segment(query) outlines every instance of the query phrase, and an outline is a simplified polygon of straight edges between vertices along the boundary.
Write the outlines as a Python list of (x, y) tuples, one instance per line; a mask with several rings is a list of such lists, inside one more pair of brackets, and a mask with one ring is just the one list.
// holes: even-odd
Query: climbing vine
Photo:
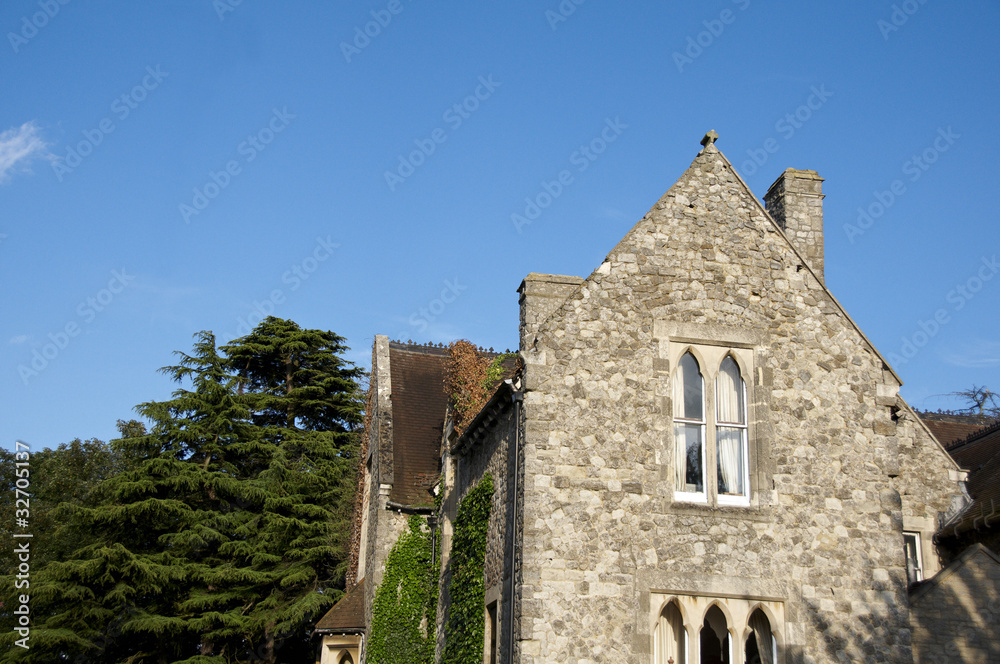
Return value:
[(488, 526), (494, 488), (493, 478), (488, 472), (460, 503), (455, 521), (450, 561), (452, 573), (449, 587), (450, 601), (446, 631), (446, 642), (441, 664), (478, 664), (482, 662), (484, 646), (485, 630), (484, 606), (485, 598), (485, 560)]
[(459, 340), (448, 344), (450, 358), (447, 368), (445, 389), (448, 394), (453, 417), (455, 429), (460, 435), (487, 402), (491, 394), (506, 372), (503, 362), (517, 353), (506, 353), (495, 356), (491, 362), (468, 340)]
[(504, 364), (509, 358), (515, 357), (518, 353), (510, 352), (498, 354), (489, 364), (486, 371), (486, 389), (491, 391), (494, 385), (501, 380), (506, 372)]
[(402, 533), (390, 552), (386, 562), (383, 578), (374, 598), (370, 639), (367, 649), (367, 660), (373, 664), (432, 664), (434, 660), (438, 570), (440, 558), (434, 550), (432, 534), (424, 527), (424, 518), (414, 515), (409, 518), (407, 530)]

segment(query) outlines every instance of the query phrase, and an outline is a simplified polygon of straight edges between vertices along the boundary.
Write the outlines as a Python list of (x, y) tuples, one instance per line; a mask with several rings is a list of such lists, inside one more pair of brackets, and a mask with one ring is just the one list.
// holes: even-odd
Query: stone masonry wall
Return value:
[(392, 453), (392, 443), (393, 439), (389, 355), (389, 339), (379, 334), (374, 342), (372, 371), (370, 378), (375, 395), (375, 412), (371, 415), (372, 431), (369, 441), (369, 454), (371, 462), (368, 514), (368, 530), (365, 571), (367, 580), (365, 587), (365, 620), (366, 632), (370, 629), (374, 596), (378, 586), (381, 582), (386, 560), (399, 535), (406, 528), (407, 516), (385, 510), (393, 480)]
[[(647, 663), (651, 660), (651, 593), (754, 597), (784, 603), (783, 662), (912, 662), (902, 539), (903, 504), (899, 489), (939, 497), (960, 493), (944, 459), (919, 436), (904, 436), (925, 468), (901, 458), (895, 411), (877, 398), (898, 389), (898, 380), (750, 195), (723, 156), (710, 143), (678, 181), (539, 330), (536, 347), (522, 351), (526, 362), (522, 662)], [(670, 357), (689, 343), (732, 344), (752, 353), (749, 376), (752, 501), (750, 507), (725, 507), (674, 502)], [(911, 476), (893, 485), (903, 466)], [(700, 616), (684, 618), (699, 626)]]
[[(965, 497), (959, 489), (943, 493), (938, 487), (956, 484), (965, 474), (933, 438), (912, 411), (905, 406), (897, 413), (895, 430), (887, 426), (887, 443), (899, 459), (899, 473), (892, 480), (892, 488), (899, 494), (904, 530), (920, 532), (921, 536), (924, 578), (929, 578), (938, 572), (945, 557), (934, 546), (934, 536), (944, 522), (965, 505)], [(901, 564), (905, 564), (905, 558), (900, 550)]]
[[(513, 566), (509, 564), (511, 543), (508, 535), (511, 531), (515, 496), (512, 480), (514, 471), (514, 444), (517, 433), (516, 410), (508, 394), (502, 403), (493, 408), (489, 405), (485, 408), (494, 412), (496, 420), (481, 438), (459, 454), (454, 487), (449, 489), (450, 496), (446, 496), (446, 504), (457, 506), (469, 491), (489, 472), (493, 476), (494, 492), (489, 523), (485, 564), (485, 585), (487, 604), (494, 598), (498, 599), (499, 614), (498, 619), (499, 626), (500, 662), (510, 662), (507, 652), (510, 592), (509, 575)], [(447, 610), (445, 605), (438, 613), (446, 621)], [(444, 578), (450, 578), (450, 570), (446, 568), (441, 571)], [(447, 595), (442, 593), (442, 603), (447, 603)]]
[(941, 576), (915, 592), (912, 609), (914, 628), (913, 640), (914, 660), (916, 664), (1000, 664), (1000, 560), (976, 546), (961, 557), (957, 565), (948, 567)]

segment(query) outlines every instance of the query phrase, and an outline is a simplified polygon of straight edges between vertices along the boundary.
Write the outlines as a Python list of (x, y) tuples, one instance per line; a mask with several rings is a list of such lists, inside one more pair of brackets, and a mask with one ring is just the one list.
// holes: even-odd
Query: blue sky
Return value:
[[(1000, 278), (994, 278), (997, 243), (996, 178), (1000, 4), (983, 0), (817, 3), (722, 0), (694, 3), (580, 1), (473, 3), (384, 0), (360, 3), (211, 0), (135, 3), (77, 0), (7, 1), (0, 9), (0, 359), (0, 438), (8, 449), (20, 438), (38, 449), (81, 437), (109, 439), (137, 403), (168, 398), (174, 386), (158, 372), (203, 329), (228, 342), (267, 312), (347, 337), (351, 360), (368, 367), (374, 334), (438, 343), (462, 337), (499, 350), (517, 345), (517, 284), (530, 271), (586, 276), (686, 169), (707, 129), (719, 131), (719, 146), (759, 197), (786, 167), (814, 169), (824, 178), (827, 285), (904, 379), (903, 395), (918, 409), (956, 406), (945, 394), (977, 384), (1000, 387)], [(547, 190), (554, 195), (529, 224), (514, 223)]]

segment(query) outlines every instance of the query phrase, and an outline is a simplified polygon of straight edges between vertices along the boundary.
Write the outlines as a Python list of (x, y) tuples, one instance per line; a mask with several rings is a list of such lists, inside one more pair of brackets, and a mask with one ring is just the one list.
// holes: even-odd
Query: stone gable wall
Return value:
[[(860, 661), (910, 663), (910, 631), (902, 551), (902, 500), (890, 477), (900, 472), (900, 443), (892, 409), (877, 399), (898, 389), (898, 381), (751, 197), (714, 146), (708, 146), (679, 181), (609, 254), (607, 259), (538, 331), (536, 346), (525, 349), (525, 432), (523, 662), (650, 662), (650, 594), (654, 592), (756, 597), (784, 603), (786, 662)], [(690, 342), (683, 329), (694, 330), (701, 342), (746, 338), (753, 357), (750, 434), (754, 468), (753, 502), (747, 509), (674, 503), (670, 345)], [(906, 490), (936, 496), (957, 493), (956, 484), (936, 468), (944, 462), (930, 454), (926, 471), (907, 461)], [(910, 442), (923, 448), (927, 443), (910, 434)], [(922, 450), (910, 456), (922, 463)]]

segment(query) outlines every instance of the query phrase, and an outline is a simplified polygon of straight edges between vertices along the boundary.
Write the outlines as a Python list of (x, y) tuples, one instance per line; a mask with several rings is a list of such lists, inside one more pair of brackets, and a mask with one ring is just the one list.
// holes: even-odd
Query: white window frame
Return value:
[[(741, 441), (743, 460), (743, 486), (746, 492), (741, 495), (717, 494), (717, 500), (719, 505), (750, 506), (750, 485), (749, 416), (747, 395), (748, 391), (747, 382), (739, 362), (732, 352), (727, 352), (723, 357), (716, 371), (715, 390), (714, 394), (716, 403), (715, 414), (715, 429), (724, 426), (730, 428), (738, 428), (742, 430)], [(726, 423), (720, 422), (718, 418), (718, 376), (721, 371), (722, 363), (731, 356), (739, 372), (742, 385), (742, 393), (744, 422), (742, 424)], [(717, 487), (719, 470), (718, 455), (718, 438), (717, 433), (713, 432), (713, 444), (715, 448), (716, 475), (715, 480)]]
[[(674, 417), (674, 423), (699, 425), (701, 432), (701, 467), (703, 492), (691, 492), (675, 488), (674, 499), (679, 501), (703, 503), (708, 503), (708, 444), (708, 402), (706, 388), (707, 383), (702, 361), (692, 352), (692, 356), (698, 365), (701, 383), (702, 417), (700, 421), (696, 420)], [(672, 381), (676, 378), (676, 370), (671, 379), (671, 389), (673, 389)], [(678, 357), (678, 367), (680, 360), (688, 351)], [(676, 467), (672, 476), (676, 477)], [(680, 462), (675, 459), (675, 465)]]
[[(750, 468), (753, 462), (751, 458), (749, 394), (752, 382), (748, 378), (752, 373), (752, 366), (747, 361), (752, 355), (750, 351), (723, 344), (712, 344), (701, 342), (689, 343), (671, 340), (671, 344), (678, 351), (670, 353), (672, 358), (669, 389), (673, 397), (674, 383), (681, 358), (690, 351), (698, 365), (702, 384), (702, 422), (675, 417), (671, 409), (672, 435), (675, 423), (700, 424), (702, 428), (702, 458), (703, 492), (690, 492), (674, 487), (673, 497), (676, 502), (707, 504), (738, 507), (750, 507), (751, 501)], [(717, 401), (718, 391), (717, 379), (723, 362), (729, 355), (733, 357), (739, 371), (743, 389), (743, 408), (745, 421), (742, 425), (726, 423), (725, 427), (742, 428), (742, 450), (744, 457), (743, 477), (744, 495), (724, 495), (718, 493), (718, 476), (719, 470), (717, 430), (719, 426)], [(674, 467), (670, 475), (676, 483), (678, 459), (674, 458)], [(674, 454), (676, 454), (676, 440), (674, 440)], [(711, 395), (707, 389), (711, 385)]]
[(904, 566), (906, 566), (909, 548), (907, 545), (907, 538), (912, 538), (914, 541), (914, 548), (916, 555), (916, 574), (918, 578), (911, 581), (909, 578), (909, 571), (907, 566), (907, 577), (909, 583), (918, 583), (924, 581), (924, 571), (921, 546), (922, 546), (920, 531), (903, 531), (904, 543)]

